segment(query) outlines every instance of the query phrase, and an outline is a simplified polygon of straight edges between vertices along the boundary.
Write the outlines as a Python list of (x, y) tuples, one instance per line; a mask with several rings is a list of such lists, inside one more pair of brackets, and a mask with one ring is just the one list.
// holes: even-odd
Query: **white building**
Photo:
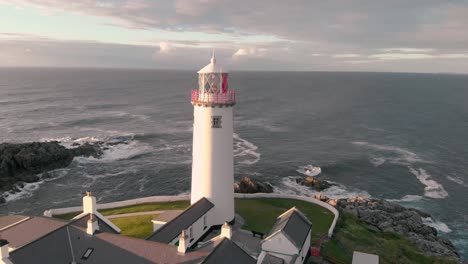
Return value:
[(282, 259), (284, 263), (292, 263), (296, 264), (303, 263), (306, 259), (310, 246), (310, 241), (312, 225), (310, 221), (297, 209), (293, 207), (278, 217), (276, 222), (269, 234), (261, 243), (262, 251), (258, 258), (257, 263), (278, 263), (274, 260)]
[(214, 225), (221, 225), (226, 222), (230, 222), (234, 220), (234, 195), (233, 186), (234, 182), (233, 171), (233, 107), (236, 102), (235, 98), (236, 92), (228, 90), (228, 73), (219, 66), (213, 56), (210, 63), (199, 71), (199, 88), (192, 91), (191, 103), (194, 107), (193, 152), (191, 194), (191, 205), (203, 198), (205, 198), (214, 204), (211, 223)]

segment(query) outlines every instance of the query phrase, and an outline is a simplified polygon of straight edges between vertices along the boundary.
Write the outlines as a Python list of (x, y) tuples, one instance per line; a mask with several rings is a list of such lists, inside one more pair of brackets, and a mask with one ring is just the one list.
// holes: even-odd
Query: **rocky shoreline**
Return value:
[(0, 144), (0, 204), (6, 202), (1, 193), (8, 193), (12, 194), (19, 191), (27, 183), (32, 183), (40, 181), (41, 179), (49, 177), (48, 172), (57, 169), (64, 168), (70, 165), (74, 157), (80, 156), (100, 158), (103, 153), (101, 144), (98, 143), (94, 144), (87, 143), (74, 145), (73, 148), (66, 148), (56, 141), (44, 142), (20, 143), (17, 144), (5, 143)]
[(430, 215), (417, 209), (404, 207), (396, 203), (387, 201), (382, 199), (373, 199), (361, 197), (354, 197), (346, 199), (331, 199), (322, 195), (317, 195), (313, 198), (326, 202), (335, 207), (342, 213), (350, 213), (368, 225), (371, 230), (375, 232), (394, 233), (405, 237), (414, 243), (425, 255), (430, 256), (445, 257), (460, 260), (460, 256), (451, 241), (445, 238), (438, 236), (438, 231), (434, 228), (423, 223), (423, 218), (428, 218)]
[[(327, 203), (335, 207), (340, 211), (340, 216), (344, 213), (350, 213), (369, 226), (367, 227), (375, 232), (394, 233), (405, 237), (414, 243), (425, 255), (441, 257), (453, 259), (457, 261), (461, 261), (460, 256), (451, 241), (445, 238), (439, 236), (436, 229), (423, 223), (423, 218), (431, 217), (430, 215), (417, 209), (404, 207), (396, 203), (387, 201), (382, 199), (373, 199), (361, 197), (354, 197), (346, 199), (331, 199), (323, 195), (315, 195), (314, 198)], [(235, 184), (235, 191), (242, 193), (269, 193), (273, 192), (273, 187), (268, 183), (263, 183), (244, 177), (241, 181)], [(317, 191), (321, 191), (333, 185), (329, 182), (312, 177), (300, 177), (296, 178), (296, 183), (312, 188)]]

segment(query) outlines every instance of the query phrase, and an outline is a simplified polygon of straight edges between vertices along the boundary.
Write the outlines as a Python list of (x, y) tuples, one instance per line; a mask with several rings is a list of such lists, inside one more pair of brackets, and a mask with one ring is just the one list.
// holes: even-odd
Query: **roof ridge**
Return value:
[(189, 210), (197, 205), (202, 202), (206, 200), (208, 202), (213, 206), (214, 206), (214, 204), (210, 202), (207, 198), (203, 197), (198, 200), (198, 201), (191, 205), (187, 208), (181, 213), (170, 221), (165, 224), (157, 230), (144, 239), (147, 240), (148, 240), (153, 237), (157, 234), (161, 232), (167, 228), (169, 223), (173, 222), (178, 219), (185, 215), (186, 215)]

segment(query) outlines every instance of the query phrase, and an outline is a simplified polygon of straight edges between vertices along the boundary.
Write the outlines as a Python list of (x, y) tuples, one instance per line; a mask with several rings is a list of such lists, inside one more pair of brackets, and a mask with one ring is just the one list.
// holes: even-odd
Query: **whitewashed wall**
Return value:
[[(155, 196), (139, 198), (129, 200), (114, 202), (109, 203), (97, 204), (97, 209), (106, 209), (134, 205), (147, 203), (158, 202), (186, 201), (190, 200), (190, 195), (180, 195), (178, 196)], [(81, 206), (74, 207), (62, 208), (55, 209), (51, 209), (44, 211), (44, 216), (50, 216), (69, 213), (74, 212), (81, 212), (84, 208)]]
[[(333, 232), (337, 222), (339, 215), (339, 213), (337, 209), (329, 204), (316, 199), (302, 196), (294, 195), (288, 195), (269, 193), (245, 194), (235, 193), (234, 196), (236, 198), (276, 198), (293, 199), (300, 200), (316, 204), (322, 207), (327, 209), (333, 213), (335, 217), (329, 229), (328, 233), (328, 237), (332, 237)], [(99, 209), (105, 209), (126, 206), (140, 204), (144, 203), (159, 202), (166, 202), (177, 201), (190, 200), (190, 195), (181, 195), (179, 196), (154, 196), (134, 199), (116, 202), (102, 204), (98, 204), (97, 207)], [(51, 209), (44, 211), (44, 216), (50, 216), (74, 212), (81, 212), (83, 209), (81, 205), (76, 207), (61, 208), (55, 209)]]

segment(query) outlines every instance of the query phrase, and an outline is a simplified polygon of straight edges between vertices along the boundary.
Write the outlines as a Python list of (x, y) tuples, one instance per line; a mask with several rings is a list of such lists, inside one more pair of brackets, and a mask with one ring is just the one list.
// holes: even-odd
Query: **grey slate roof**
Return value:
[(209, 200), (205, 198), (201, 198), (201, 199), (182, 212), (182, 213), (171, 221), (167, 223), (148, 237), (147, 240), (149, 240), (164, 243), (169, 243), (173, 240), (180, 234), (182, 230), (186, 229), (208, 212), (208, 211), (215, 206)]
[(236, 243), (229, 239), (224, 238), (212, 252), (211, 254), (206, 257), (202, 264), (217, 264), (221, 263), (226, 264), (255, 264), (256, 260), (239, 247)]
[(271, 236), (277, 233), (281, 232), (297, 247), (295, 248), (301, 249), (305, 241), (312, 226), (311, 222), (297, 209), (294, 207), (278, 217), (276, 222), (268, 236)]
[[(117, 232), (105, 222), (103, 221), (98, 217), (95, 218), (98, 220), (99, 232), (107, 232), (117, 234), (119, 233)], [(84, 228), (87, 228), (87, 222), (89, 219), (89, 214), (87, 214), (82, 217), (73, 221), (72, 223), (75, 227), (76, 226)]]
[[(71, 225), (66, 225), (48, 234), (33, 242), (26, 245), (19, 249), (10, 252), (10, 260), (16, 264), (44, 263), (53, 264), (59, 264), (70, 263), (74, 260), (78, 263), (105, 263), (126, 264), (131, 263), (140, 264), (152, 263), (141, 257), (131, 253), (117, 246), (111, 244), (95, 236), (91, 236), (79, 228)], [(90, 248), (94, 249), (87, 260), (83, 258), (84, 253)]]

